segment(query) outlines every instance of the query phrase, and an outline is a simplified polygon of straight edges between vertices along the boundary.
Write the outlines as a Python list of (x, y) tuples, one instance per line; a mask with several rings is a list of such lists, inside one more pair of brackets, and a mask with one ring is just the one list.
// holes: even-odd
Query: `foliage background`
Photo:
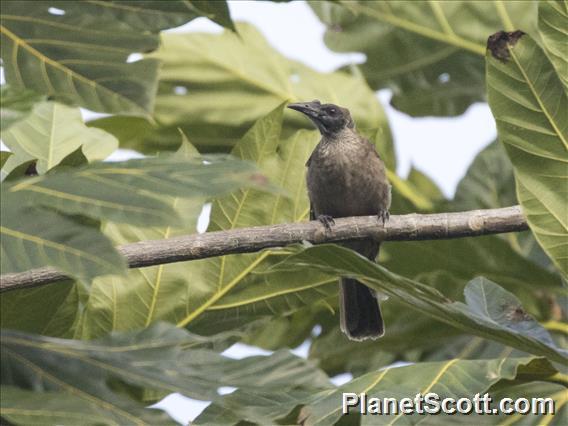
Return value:
[[(430, 388), (450, 396), (467, 396), (490, 390), (494, 395), (553, 396), (561, 412), (552, 421), (561, 423), (566, 401), (561, 373), (565, 359), (565, 295), (561, 273), (566, 236), (565, 176), (566, 130), (560, 116), (566, 110), (561, 28), (567, 13), (563, 2), (344, 3), (313, 2), (309, 4), (328, 28), (324, 41), (332, 50), (365, 52), (366, 63), (331, 74), (321, 73), (275, 52), (251, 26), (238, 25), (238, 38), (230, 30), (220, 35), (156, 34), (202, 14), (232, 29), (222, 2), (191, 2), (190, 13), (181, 2), (118, 2), (127, 8), (102, 7), (95, 2), (42, 2), (35, 11), (12, 2), (3, 10), (2, 55), (9, 90), (3, 87), (2, 138), (13, 154), (3, 154), (3, 196), (2, 273), (48, 264), (59, 267), (79, 280), (38, 289), (2, 294), (3, 360), (2, 416), (23, 424), (50, 415), (54, 422), (70, 423), (89, 412), (91, 422), (167, 422), (164, 416), (143, 407), (172, 392), (214, 402), (196, 421), (232, 424), (244, 419), (262, 424), (281, 422), (335, 423), (340, 399), (327, 377), (347, 372), (359, 377), (342, 389), (369, 389), (371, 394), (408, 396)], [(164, 237), (193, 232), (204, 201), (212, 201), (209, 230), (304, 220), (307, 206), (303, 184), (304, 161), (319, 138), (306, 121), (281, 109), (283, 102), (316, 97), (349, 106), (359, 125), (386, 158), (395, 192), (392, 213), (448, 211), (507, 206), (522, 201), (547, 256), (531, 233), (449, 241), (385, 244), (379, 269), (333, 247), (298, 248), (127, 271), (126, 275), (96, 276), (123, 271), (124, 264), (109, 245)], [(451, 200), (428, 176), (413, 168), (405, 179), (399, 176), (391, 128), (373, 90), (391, 88), (393, 107), (412, 116), (459, 116), (474, 102), (490, 99), (502, 142), (489, 145), (475, 159)], [(354, 344), (340, 335), (337, 325), (336, 275), (356, 274), (391, 297), (384, 305), (388, 334), (378, 342)], [(499, 29), (524, 28), (542, 47), (523, 41), (514, 51), (521, 55), (505, 64), (483, 56), (486, 37)], [(252, 165), (210, 155), (211, 168), (192, 159), (196, 153), (228, 152), (253, 163), (286, 193), (251, 187)], [(139, 177), (121, 178), (112, 167), (96, 164), (119, 146), (161, 158), (115, 166)], [(234, 361), (219, 354), (236, 341), (275, 351), (272, 356)], [(83, 125), (77, 106), (115, 114)], [(307, 341), (310, 363), (297, 358), (285, 350)], [(141, 62), (123, 63), (132, 52), (150, 51)], [(18, 180), (34, 161), (39, 177)], [(239, 389), (230, 395), (218, 395), (220, 384)], [(413, 366), (384, 370), (395, 362), (412, 362)], [(22, 237), (23, 231), (50, 244), (39, 244)], [(524, 159), (512, 151), (520, 146), (531, 155)], [(438, 153), (441, 168), (454, 160)], [(531, 415), (521, 421), (536, 424), (543, 420)], [(158, 323), (163, 320), (196, 333)], [(473, 422), (498, 422), (502, 419), (477, 419)], [(540, 170), (558, 171), (541, 178)]]

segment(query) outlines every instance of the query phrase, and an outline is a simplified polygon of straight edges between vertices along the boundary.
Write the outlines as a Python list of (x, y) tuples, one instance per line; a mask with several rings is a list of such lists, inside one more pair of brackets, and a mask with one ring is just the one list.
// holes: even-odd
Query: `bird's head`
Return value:
[(354, 128), (355, 126), (348, 109), (332, 104), (322, 104), (318, 99), (311, 102), (302, 102), (289, 104), (288, 108), (301, 112), (307, 116), (317, 127), (322, 135), (327, 136), (332, 136), (347, 128)]

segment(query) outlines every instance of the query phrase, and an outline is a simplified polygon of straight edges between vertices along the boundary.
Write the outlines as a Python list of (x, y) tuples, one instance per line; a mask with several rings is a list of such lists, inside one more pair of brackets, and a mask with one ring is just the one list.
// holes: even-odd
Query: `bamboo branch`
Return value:
[[(429, 214), (410, 214), (391, 217), (385, 226), (375, 216), (353, 217), (336, 219), (335, 224), (330, 231), (326, 231), (323, 225), (317, 221), (273, 225), (196, 234), (160, 240), (143, 241), (118, 247), (118, 251), (126, 258), (130, 268), (137, 268), (183, 261), (202, 259), (231, 254), (255, 252), (268, 248), (285, 246), (290, 244), (308, 241), (317, 244), (370, 238), (380, 241), (409, 241), (460, 238), (528, 230), (528, 226), (519, 205), (505, 208), (451, 213)], [(40, 286), (70, 278), (51, 267), (45, 267), (23, 272), (0, 275), (0, 292), (22, 288)]]

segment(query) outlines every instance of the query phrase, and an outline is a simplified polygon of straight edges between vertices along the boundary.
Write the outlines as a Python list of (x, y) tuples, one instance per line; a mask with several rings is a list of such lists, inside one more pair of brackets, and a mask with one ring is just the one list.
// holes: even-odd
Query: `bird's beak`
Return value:
[(318, 115), (320, 110), (321, 104), (319, 101), (314, 101), (310, 102), (302, 102), (289, 104), (287, 107), (294, 110), (301, 112), (311, 118), (316, 118)]

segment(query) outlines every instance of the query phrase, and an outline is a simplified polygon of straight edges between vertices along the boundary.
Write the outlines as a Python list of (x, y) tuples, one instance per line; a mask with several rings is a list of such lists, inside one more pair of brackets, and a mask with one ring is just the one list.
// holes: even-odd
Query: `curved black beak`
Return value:
[(313, 118), (317, 117), (320, 111), (321, 105), (320, 101), (316, 100), (310, 102), (302, 102), (289, 104), (287, 107), (294, 110), (301, 112), (309, 117), (313, 117)]

